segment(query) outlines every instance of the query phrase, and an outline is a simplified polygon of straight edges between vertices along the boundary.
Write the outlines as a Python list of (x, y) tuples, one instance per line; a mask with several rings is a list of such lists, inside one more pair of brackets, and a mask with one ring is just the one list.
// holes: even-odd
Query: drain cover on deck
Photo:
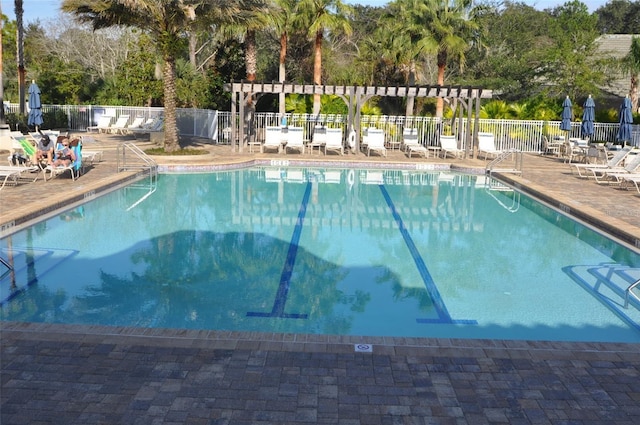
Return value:
[(373, 349), (373, 346), (369, 344), (355, 344), (354, 346), (355, 352), (372, 353)]

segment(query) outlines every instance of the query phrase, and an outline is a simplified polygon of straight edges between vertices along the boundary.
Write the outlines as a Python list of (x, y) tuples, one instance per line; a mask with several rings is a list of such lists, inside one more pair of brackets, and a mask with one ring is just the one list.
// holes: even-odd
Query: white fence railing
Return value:
[[(363, 115), (361, 119), (361, 130), (371, 126), (384, 130), (387, 143), (396, 144), (401, 142), (403, 129), (409, 127), (418, 129), (419, 142), (426, 146), (434, 146), (438, 144), (438, 135), (442, 133), (458, 135), (460, 149), (466, 149), (467, 119), (440, 119), (431, 117), (377, 116)], [(479, 131), (495, 134), (496, 148), (501, 150), (516, 149), (526, 152), (538, 152), (542, 150), (542, 136), (565, 135), (559, 128), (560, 121), (508, 120), (479, 119)], [(150, 118), (163, 114), (163, 108), (159, 107), (104, 106), (96, 105), (42, 105), (43, 114), (54, 113), (66, 117), (68, 130), (82, 132), (88, 127), (96, 124), (99, 118), (104, 115), (114, 116), (114, 120), (121, 115), (128, 114), (132, 120), (136, 117)], [(206, 138), (219, 143), (231, 144), (231, 112), (186, 108), (177, 108), (177, 123), (180, 134)], [(310, 139), (316, 125), (342, 128), (345, 136), (349, 133), (347, 128), (347, 117), (343, 115), (286, 114), (287, 125), (303, 126), (306, 139)], [(281, 117), (276, 113), (256, 113), (249, 124), (248, 138), (261, 138), (263, 129), (267, 126), (281, 125)], [(615, 142), (619, 126), (615, 123), (594, 123), (595, 133), (590, 140), (598, 141)], [(633, 125), (631, 145), (640, 146), (640, 126)], [(569, 137), (580, 137), (580, 122), (573, 122)], [(5, 104), (5, 113), (17, 113), (19, 109), (17, 104)]]

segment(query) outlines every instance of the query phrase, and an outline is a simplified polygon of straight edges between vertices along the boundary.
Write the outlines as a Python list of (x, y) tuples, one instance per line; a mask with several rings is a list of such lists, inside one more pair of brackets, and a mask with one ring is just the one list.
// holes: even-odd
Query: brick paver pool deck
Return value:
[[(640, 424), (640, 344), (351, 337), (258, 333), (169, 330), (0, 322), (0, 424), (13, 424), (459, 424)], [(640, 199), (636, 192), (607, 187), (569, 175), (569, 167), (555, 159), (527, 154), (522, 177), (505, 176), (511, 183), (584, 221), (613, 233), (630, 245), (640, 246)], [(92, 193), (123, 178), (115, 173), (115, 146), (121, 139), (104, 135), (89, 148), (105, 150), (105, 159), (88, 170), (75, 184), (65, 177), (7, 187), (0, 191), (0, 226), (7, 229)], [(162, 158), (165, 166), (192, 163), (202, 166), (243, 162), (255, 158), (284, 158), (280, 155), (233, 153), (228, 146), (206, 146), (212, 154), (196, 158)], [(394, 151), (384, 161), (447, 164), (461, 168), (484, 169), (485, 161), (408, 158)], [(288, 160), (381, 162), (379, 157), (323, 155), (287, 155)], [(63, 186), (70, 190), (66, 198), (43, 198), (44, 188), (54, 194)], [(356, 352), (356, 344), (371, 346), (371, 352)]]

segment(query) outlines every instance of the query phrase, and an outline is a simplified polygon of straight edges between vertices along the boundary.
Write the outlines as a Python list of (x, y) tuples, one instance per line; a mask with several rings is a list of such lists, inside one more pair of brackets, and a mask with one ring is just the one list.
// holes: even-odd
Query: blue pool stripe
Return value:
[(416, 319), (418, 323), (440, 323), (449, 324), (453, 323), (470, 324), (478, 323), (473, 320), (453, 320), (450, 315), (440, 294), (435, 283), (409, 233), (403, 223), (402, 219), (395, 206), (389, 194), (384, 185), (378, 185), (386, 202), (392, 213), (394, 219), (398, 225), (401, 234), (407, 246), (419, 272), (428, 293), (431, 299), (438, 317), (435, 319)]
[(291, 277), (296, 258), (304, 220), (311, 192), (311, 183), (308, 181), (298, 214), (292, 237), (283, 269), (281, 275), (280, 281), (272, 309), (271, 313), (251, 312), (246, 313), (248, 317), (267, 317), (290, 318), (301, 318), (305, 319), (309, 316), (306, 314), (288, 314), (284, 312), (290, 286)]

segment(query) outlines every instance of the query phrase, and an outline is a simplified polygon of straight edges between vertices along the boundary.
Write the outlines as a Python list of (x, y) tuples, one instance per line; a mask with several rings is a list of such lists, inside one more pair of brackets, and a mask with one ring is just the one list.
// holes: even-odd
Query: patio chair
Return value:
[(543, 143), (542, 154), (545, 155), (549, 154), (558, 157), (560, 156), (560, 149), (562, 145), (563, 144), (556, 140), (550, 141), (549, 140), (546, 136), (542, 136)]
[(369, 128), (367, 132), (367, 141), (366, 145), (367, 155), (368, 157), (372, 151), (377, 152), (386, 157), (387, 155), (387, 150), (385, 146), (385, 135), (382, 129), (373, 128)]
[[(320, 125), (315, 125), (313, 131), (311, 140), (308, 145), (311, 150), (312, 155), (314, 148), (318, 147), (318, 153), (320, 153), (323, 146), (325, 145), (327, 136), (327, 128)], [(326, 150), (325, 153), (326, 155)]]
[[(25, 175), (28, 173), (36, 172), (40, 171), (39, 167), (35, 166), (16, 166), (4, 165), (0, 167), (0, 181), (1, 179), (0, 191), (6, 184), (10, 183), (16, 185), (20, 179), (26, 179)], [(36, 177), (31, 181), (36, 181), (39, 174), (36, 174)]]
[(269, 149), (276, 149), (279, 154), (282, 144), (282, 140), (283, 136), (282, 134), (282, 130), (280, 126), (267, 126), (265, 129), (265, 137), (264, 142), (261, 146), (261, 153), (263, 153)]
[(291, 126), (287, 128), (287, 142), (284, 149), (285, 155), (290, 149), (297, 150), (304, 154), (305, 149), (304, 140), (304, 131), (303, 127), (295, 127)]
[(336, 151), (343, 155), (344, 155), (343, 136), (341, 128), (326, 128), (326, 136), (325, 143), (324, 147), (325, 155), (327, 154), (327, 150)]
[(458, 148), (457, 143), (456, 137), (452, 135), (440, 135), (439, 138), (442, 155), (443, 159), (450, 155), (456, 158), (461, 159), (464, 154), (464, 150)]
[(594, 172), (584, 172), (590, 169), (602, 168), (603, 169), (619, 167), (624, 161), (632, 150), (632, 147), (628, 146), (623, 149), (616, 152), (613, 157), (608, 160), (606, 164), (596, 164), (574, 163), (570, 163), (570, 167), (572, 174), (574, 170), (577, 171), (579, 177), (583, 177), (587, 178), (591, 177), (595, 177)]
[(485, 161), (489, 156), (494, 157), (494, 158), (502, 154), (501, 150), (496, 149), (495, 144), (495, 136), (491, 133), (479, 132), (477, 138), (478, 136), (478, 156), (484, 153), (484, 157)]

